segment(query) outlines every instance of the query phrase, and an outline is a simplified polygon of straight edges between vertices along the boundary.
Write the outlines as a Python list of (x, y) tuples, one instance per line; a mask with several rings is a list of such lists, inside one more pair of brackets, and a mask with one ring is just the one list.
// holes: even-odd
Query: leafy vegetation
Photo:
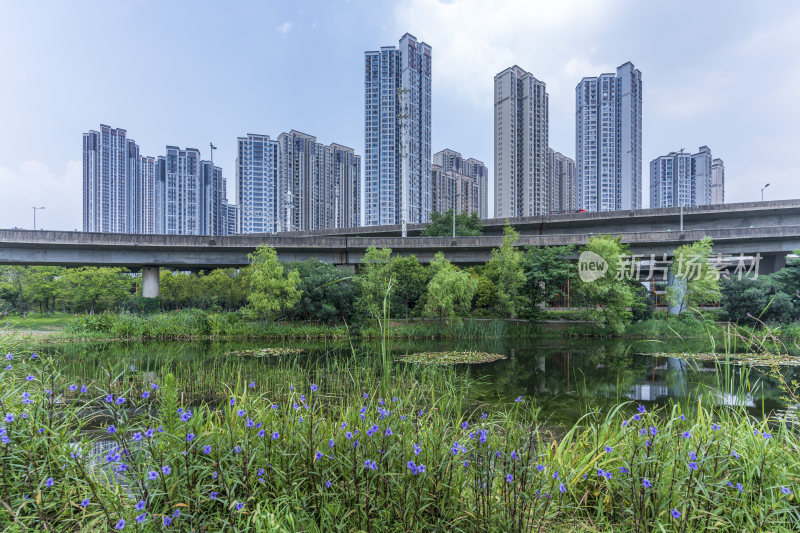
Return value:
[(688, 412), (676, 406), (650, 410), (627, 402), (605, 411), (587, 411), (579, 423), (554, 435), (528, 397), (491, 407), (469, 403), (473, 382), (448, 368), (431, 365), (401, 365), (385, 381), (381, 369), (356, 360), (333, 367), (277, 365), (264, 383), (242, 381), (219, 384), (221, 402), (184, 404), (180, 383), (169, 373), (161, 380), (118, 364), (98, 380), (82, 382), (64, 378), (57, 361), (17, 351), (9, 354), (10, 369), (3, 372), (0, 483), (0, 524), (4, 529), (94, 531), (110, 530), (277, 531), (492, 531), (575, 530), (693, 531), (710, 528), (731, 531), (790, 531), (800, 520), (797, 504), (800, 440), (786, 423), (757, 420), (738, 407), (710, 409), (700, 404)]
[(507, 358), (503, 354), (469, 351), (447, 351), (443, 352), (422, 352), (399, 356), (396, 360), (409, 363), (446, 365), (459, 364), (479, 364), (492, 362)]
[[(421, 236), (428, 237), (433, 237), (440, 236), (445, 237), (453, 235), (453, 209), (443, 212), (431, 212), (430, 221), (421, 232)], [(481, 236), (484, 225), (476, 212), (468, 213), (458, 213), (455, 217), (455, 232), (456, 236)]]

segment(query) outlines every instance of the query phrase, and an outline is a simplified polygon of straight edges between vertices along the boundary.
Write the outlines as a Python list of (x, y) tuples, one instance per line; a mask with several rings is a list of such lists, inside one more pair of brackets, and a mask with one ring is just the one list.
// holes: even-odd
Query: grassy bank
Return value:
[(258, 383), (243, 379), (218, 385), (223, 404), (181, 404), (181, 385), (172, 378), (136, 372), (121, 363), (95, 382), (75, 383), (61, 377), (58, 362), (15, 351), (1, 377), (2, 442), (0, 523), (6, 530), (163, 531), (169, 528), (199, 531), (542, 531), (586, 530), (687, 531), (711, 528), (726, 531), (791, 531), (800, 519), (795, 497), (800, 486), (800, 439), (782, 423), (766, 424), (737, 409), (710, 410), (700, 405), (688, 413), (676, 407), (650, 412), (634, 404), (621, 404), (606, 412), (587, 412), (577, 425), (554, 437), (529, 398), (491, 408), (470, 401), (471, 381), (451, 369), (409, 365), (394, 369), (360, 360), (320, 366), (278, 365)]

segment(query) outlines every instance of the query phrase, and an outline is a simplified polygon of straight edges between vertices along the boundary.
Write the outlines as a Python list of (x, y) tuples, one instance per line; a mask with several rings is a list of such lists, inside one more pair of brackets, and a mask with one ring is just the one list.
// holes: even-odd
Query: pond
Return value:
[[(472, 350), (503, 354), (507, 359), (479, 365), (459, 365), (455, 371), (468, 373), (476, 382), (472, 400), (489, 403), (512, 400), (521, 394), (534, 401), (553, 424), (571, 424), (589, 408), (607, 407), (625, 400), (635, 400), (647, 406), (664, 405), (671, 400), (679, 403), (694, 402), (701, 394), (721, 405), (744, 404), (754, 416), (786, 408), (775, 381), (758, 369), (749, 370), (736, 364), (727, 368), (709, 361), (687, 362), (679, 358), (652, 356), (648, 353), (700, 351), (709, 349), (700, 341), (665, 342), (599, 339), (577, 339), (548, 336), (544, 338), (483, 341), (395, 341), (390, 345), (394, 356), (425, 351)], [(263, 390), (269, 388), (268, 376), (273, 365), (295, 361), (299, 366), (327, 364), (346, 357), (380, 358), (380, 347), (377, 343), (349, 344), (313, 341), (255, 341), (241, 342), (183, 341), (155, 342), (116, 342), (68, 343), (43, 347), (40, 351), (56, 355), (67, 377), (77, 382), (104, 381), (104, 368), (119, 367), (144, 374), (146, 379), (157, 381), (168, 372), (174, 373), (186, 399), (190, 401), (214, 401), (238, 382), (254, 382)], [(265, 358), (225, 356), (226, 351), (260, 348), (265, 346), (303, 348), (304, 354)], [(800, 378), (797, 366), (786, 370), (794, 379)]]

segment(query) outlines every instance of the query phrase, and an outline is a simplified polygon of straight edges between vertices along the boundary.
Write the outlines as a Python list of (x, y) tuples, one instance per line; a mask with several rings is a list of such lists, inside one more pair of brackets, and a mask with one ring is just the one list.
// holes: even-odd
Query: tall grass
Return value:
[(800, 487), (800, 438), (785, 424), (755, 420), (738, 407), (711, 410), (700, 403), (684, 414), (678, 406), (650, 412), (635, 404), (621, 403), (605, 412), (589, 411), (562, 435), (554, 436), (528, 398), (490, 408), (469, 399), (476, 383), (451, 369), (405, 365), (394, 368), (387, 382), (380, 362), (370, 363), (361, 358), (305, 364), (299, 357), (276, 365), (256, 383), (242, 376), (218, 385), (215, 401), (188, 401), (182, 394), (182, 384), (169, 375), (155, 383), (153, 375), (112, 364), (92, 382), (72, 383), (60, 373), (58, 361), (14, 352), (0, 378), (0, 413), (5, 420), (0, 438), (0, 526), (15, 530), (104, 531), (117, 527), (140, 531), (248, 531), (252, 530), (323, 531), (557, 531), (572, 529), (655, 531), (723, 530), (728, 531), (791, 531), (800, 519), (795, 497)]

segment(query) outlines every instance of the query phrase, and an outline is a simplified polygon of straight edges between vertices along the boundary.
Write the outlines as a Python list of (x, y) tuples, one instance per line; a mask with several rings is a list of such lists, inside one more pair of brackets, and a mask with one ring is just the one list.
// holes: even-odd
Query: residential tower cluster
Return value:
[[(83, 135), (83, 227), (85, 231), (203, 235), (290, 232), (381, 225), (427, 223), (432, 211), (476, 212), (482, 218), (489, 218), (489, 173), (485, 163), (448, 148), (433, 154), (431, 144), (432, 110), (432, 47), (407, 33), (395, 45), (364, 52), (364, 166), (354, 149), (342, 144), (318, 142), (315, 136), (295, 130), (271, 135), (248, 133), (238, 138), (235, 171), (236, 203), (229, 203), (222, 169), (213, 164), (213, 144), (209, 159), (202, 159), (199, 149), (167, 146), (163, 156), (144, 156), (125, 130), (104, 125)], [(612, 211), (642, 208), (642, 74), (628, 61), (612, 72), (583, 78), (575, 88), (575, 159), (549, 146), (549, 98), (546, 83), (515, 64), (494, 76), (494, 217), (503, 218), (586, 211)], [(704, 145), (693, 155), (682, 150), (658, 157), (650, 163), (650, 208), (724, 203), (724, 163)]]

